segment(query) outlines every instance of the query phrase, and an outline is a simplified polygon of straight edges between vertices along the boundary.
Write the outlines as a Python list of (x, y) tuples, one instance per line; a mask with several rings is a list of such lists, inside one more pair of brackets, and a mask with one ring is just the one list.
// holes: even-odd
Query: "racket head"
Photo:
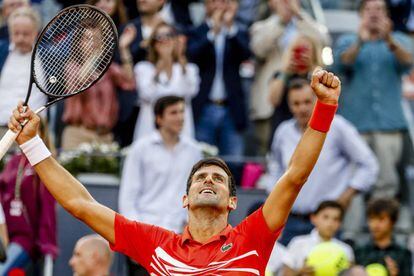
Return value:
[(95, 6), (83, 4), (68, 7), (59, 12), (43, 29), (39, 35), (32, 53), (31, 72), (31, 76), (32, 80), (41, 91), (50, 97), (62, 99), (68, 97), (78, 94), (86, 90), (99, 80), (108, 69), (114, 57), (115, 50), (117, 49), (118, 37), (117, 29), (110, 16)]

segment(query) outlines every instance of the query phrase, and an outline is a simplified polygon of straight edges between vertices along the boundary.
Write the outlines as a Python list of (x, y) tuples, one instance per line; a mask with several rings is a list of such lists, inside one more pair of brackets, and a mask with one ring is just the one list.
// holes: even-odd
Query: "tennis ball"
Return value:
[(387, 270), (384, 265), (383, 265), (379, 263), (374, 263), (366, 266), (366, 271), (368, 275), (369, 276), (388, 276), (388, 274)]
[(315, 272), (315, 276), (331, 276), (337, 275), (343, 270), (349, 268), (349, 261), (344, 250), (339, 245), (332, 242), (323, 242), (314, 247), (308, 255), (306, 262), (306, 265), (314, 267)]

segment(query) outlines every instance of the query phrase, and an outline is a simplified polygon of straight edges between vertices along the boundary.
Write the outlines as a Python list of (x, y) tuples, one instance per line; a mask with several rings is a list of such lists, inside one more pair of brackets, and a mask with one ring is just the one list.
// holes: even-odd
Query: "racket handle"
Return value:
[(5, 134), (0, 141), (0, 160), (2, 159), (15, 140), (19, 133), (14, 133), (13, 131), (9, 130)]

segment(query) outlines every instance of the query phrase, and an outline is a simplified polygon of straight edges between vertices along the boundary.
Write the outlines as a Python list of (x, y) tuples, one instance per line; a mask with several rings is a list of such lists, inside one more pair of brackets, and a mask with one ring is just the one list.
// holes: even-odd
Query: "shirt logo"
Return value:
[(231, 249), (233, 245), (232, 243), (228, 244), (224, 244), (221, 248), (221, 250), (223, 253)]

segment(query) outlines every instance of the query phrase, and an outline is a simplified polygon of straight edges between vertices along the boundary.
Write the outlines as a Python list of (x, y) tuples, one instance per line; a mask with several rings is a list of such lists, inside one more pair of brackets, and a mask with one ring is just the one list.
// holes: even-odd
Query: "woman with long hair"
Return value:
[(153, 105), (158, 98), (168, 95), (174, 95), (183, 97), (186, 102), (183, 134), (192, 137), (194, 136), (194, 126), (191, 105), (191, 100), (198, 92), (200, 81), (198, 67), (194, 64), (188, 63), (185, 54), (186, 38), (180, 34), (171, 26), (163, 22), (156, 26), (148, 42), (148, 61), (143, 61), (136, 64), (134, 71), (135, 71), (139, 102), (141, 108), (135, 129), (134, 140), (150, 133), (155, 129), (153, 110)]

